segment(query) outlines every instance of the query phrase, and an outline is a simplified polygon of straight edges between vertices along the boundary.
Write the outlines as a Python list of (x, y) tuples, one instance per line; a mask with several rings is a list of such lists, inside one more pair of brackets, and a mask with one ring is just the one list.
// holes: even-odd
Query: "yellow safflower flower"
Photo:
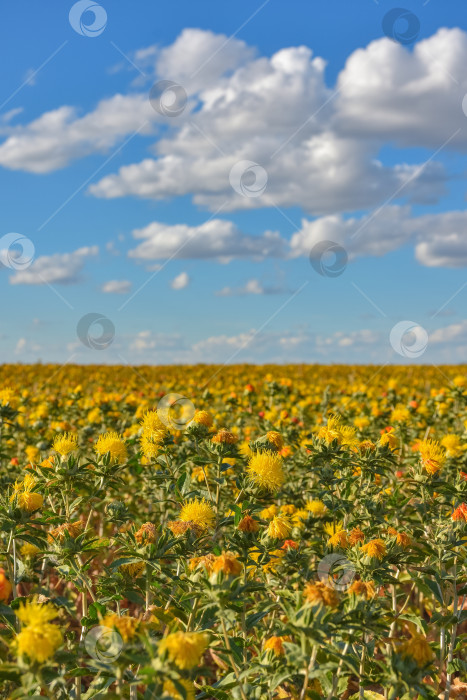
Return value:
[(127, 457), (127, 448), (124, 439), (116, 432), (108, 432), (103, 435), (100, 435), (94, 449), (101, 458), (110, 452), (111, 462), (120, 464), (126, 461)]
[(386, 546), (383, 540), (379, 538), (376, 538), (363, 545), (361, 550), (371, 558), (375, 558), (381, 561), (384, 557), (386, 553)]
[(18, 506), (20, 509), (30, 513), (41, 508), (43, 504), (43, 495), (33, 491), (36, 484), (36, 482), (33, 476), (29, 474), (27, 474), (22, 482), (15, 482), (14, 489), (9, 501), (13, 501), (16, 496)]
[(140, 424), (144, 432), (161, 431), (167, 432), (167, 427), (162, 421), (159, 416), (157, 411), (151, 410), (144, 413), (143, 418)]
[(431, 440), (425, 440), (420, 443), (418, 448), (421, 456), (421, 461), (423, 466), (428, 473), (432, 475), (439, 471), (446, 461), (446, 454), (437, 441), (429, 439)]
[(274, 504), (272, 504), (272, 505), (263, 509), (260, 513), (260, 517), (265, 520), (271, 520), (278, 512), (278, 507)]
[(21, 546), (20, 551), (21, 555), (26, 558), (32, 558), (36, 556), (40, 551), (40, 549), (35, 545), (31, 543), (27, 542)]
[(168, 431), (163, 430), (152, 430), (146, 429), (143, 433), (140, 440), (141, 449), (145, 457), (149, 460), (157, 457), (161, 450), (162, 445)]
[(192, 681), (182, 678), (178, 679), (178, 683), (184, 688), (185, 692), (185, 696), (183, 696), (177, 689), (174, 683), (169, 679), (165, 680), (163, 688), (164, 692), (164, 698), (166, 694), (172, 698), (175, 698), (175, 700), (195, 700), (196, 691)]
[(446, 448), (446, 456), (455, 458), (462, 454), (463, 451), (461, 439), (458, 435), (450, 433), (443, 437), (441, 441), (441, 445)]
[(401, 649), (402, 656), (413, 658), (419, 667), (423, 667), (432, 661), (434, 654), (427, 640), (423, 635), (417, 633), (412, 635), (409, 640), (402, 644)]
[(71, 433), (65, 433), (56, 436), (53, 443), (53, 449), (59, 454), (63, 457), (65, 457), (72, 452), (78, 449), (78, 435)]
[(191, 669), (199, 665), (201, 657), (207, 648), (208, 644), (208, 635), (204, 633), (178, 631), (169, 635), (161, 640), (159, 647), (159, 655), (162, 656), (167, 653), (169, 660), (181, 669)]
[(215, 512), (209, 502), (204, 499), (194, 498), (184, 503), (179, 518), (182, 523), (191, 523), (203, 530), (207, 530), (212, 528), (216, 517)]
[(109, 613), (102, 619), (102, 626), (117, 630), (125, 643), (134, 638), (141, 624), (141, 620), (132, 617), (128, 615), (124, 615), (120, 616), (115, 613)]
[(279, 490), (284, 482), (285, 478), (282, 465), (282, 459), (277, 453), (270, 451), (265, 451), (253, 454), (248, 463), (247, 472), (249, 477), (253, 484), (272, 492)]
[(287, 516), (274, 516), (269, 525), (267, 530), (268, 536), (274, 539), (285, 539), (289, 536), (292, 531), (292, 524), (290, 520)]
[(275, 431), (268, 431), (266, 435), (269, 443), (275, 447), (277, 451), (281, 450), (284, 444), (283, 438), (281, 434), (279, 432)]
[(17, 617), (22, 623), (22, 629), (16, 637), (15, 646), (18, 656), (27, 656), (33, 661), (43, 663), (51, 658), (62, 642), (62, 634), (59, 628), (49, 622), (57, 616), (57, 610), (53, 605), (37, 603), (37, 598), (25, 603), (21, 602), (16, 612)]
[(194, 415), (192, 421), (197, 424), (202, 425), (209, 428), (213, 425), (213, 419), (212, 415), (208, 412), (203, 410), (197, 410)]
[(327, 509), (326, 505), (322, 501), (318, 500), (308, 500), (305, 506), (307, 511), (311, 513), (315, 517), (322, 517), (326, 513)]

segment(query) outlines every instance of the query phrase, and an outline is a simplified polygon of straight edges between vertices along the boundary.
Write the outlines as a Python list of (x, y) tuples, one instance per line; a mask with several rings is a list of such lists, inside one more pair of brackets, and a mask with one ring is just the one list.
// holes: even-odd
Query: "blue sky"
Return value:
[[(87, 2), (49, 1), (46, 6), (22, 0), (6, 6), (0, 31), (3, 72), (0, 96), (0, 182), (2, 198), (0, 286), (4, 298), (0, 361), (165, 363), (176, 362), (430, 362), (438, 364), (463, 361), (467, 347), (467, 215), (465, 211), (467, 127), (466, 104), (467, 19), (458, 2), (408, 1), (398, 13), (388, 0), (325, 1), (197, 3), (175, 0), (170, 3)], [(148, 99), (152, 86), (170, 80), (181, 98), (179, 115), (170, 115), (170, 90), (158, 105)], [(90, 314), (102, 315), (104, 326), (93, 316), (85, 339), (76, 324)], [(348, 259), (337, 276), (332, 276), (333, 249)]]

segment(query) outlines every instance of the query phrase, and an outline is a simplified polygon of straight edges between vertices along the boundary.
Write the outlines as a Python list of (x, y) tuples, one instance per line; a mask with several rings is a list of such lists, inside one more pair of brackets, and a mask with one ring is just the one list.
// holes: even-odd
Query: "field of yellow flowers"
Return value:
[(3, 365), (0, 386), (1, 533), (0, 576), (0, 695), (4, 698), (106, 698), (209, 700), (399, 699), (467, 697), (467, 576), (467, 367), (273, 366), (114, 367), (92, 366)]

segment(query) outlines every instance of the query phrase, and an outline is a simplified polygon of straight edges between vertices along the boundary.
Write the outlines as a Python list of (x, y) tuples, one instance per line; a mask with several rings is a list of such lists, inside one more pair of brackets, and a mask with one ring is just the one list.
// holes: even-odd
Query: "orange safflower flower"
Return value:
[(381, 561), (386, 553), (386, 546), (383, 540), (379, 538), (377, 538), (370, 541), (362, 546), (362, 551), (370, 557), (375, 558)]
[(237, 436), (231, 432), (224, 428), (221, 428), (212, 438), (212, 442), (216, 444), (235, 444), (238, 440)]
[(6, 578), (4, 569), (0, 567), (0, 602), (8, 602), (10, 596), (12, 591), (12, 586), (9, 580)]
[(249, 515), (245, 515), (239, 523), (238, 525), (238, 529), (244, 532), (254, 533), (259, 530), (259, 525), (257, 521)]
[(467, 522), (467, 505), (466, 503), (462, 503), (455, 509), (451, 516), (452, 520), (455, 521), (462, 521)]
[(352, 583), (348, 589), (348, 594), (352, 593), (358, 596), (363, 597), (367, 599), (374, 597), (375, 593), (374, 582), (372, 581), (367, 581), (357, 580)]
[(148, 522), (143, 524), (135, 534), (135, 539), (138, 544), (147, 544), (154, 543), (156, 538), (156, 528), (154, 524)]
[(304, 596), (306, 601), (313, 605), (323, 605), (329, 607), (336, 607), (339, 602), (339, 597), (334, 589), (333, 589), (321, 582), (314, 583), (310, 582), (306, 584), (304, 591)]
[(365, 537), (363, 531), (357, 526), (350, 531), (348, 539), (349, 540), (349, 544), (352, 546), (360, 542), (364, 542)]

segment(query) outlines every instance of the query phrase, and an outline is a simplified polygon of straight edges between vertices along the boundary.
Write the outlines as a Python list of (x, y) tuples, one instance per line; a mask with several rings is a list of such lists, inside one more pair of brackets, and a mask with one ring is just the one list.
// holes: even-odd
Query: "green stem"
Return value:
[(361, 682), (363, 677), (364, 671), (366, 652), (366, 645), (365, 634), (362, 641), (362, 651), (360, 664), (359, 671), (359, 699), (362, 700), (364, 699), (364, 688)]
[(227, 650), (234, 673), (235, 677), (237, 681), (242, 700), (248, 700), (248, 699), (244, 691), (239, 677), (240, 675), (234, 659), (233, 654), (231, 650), (224, 619), (225, 618), (221, 617), (221, 624), (223, 632), (224, 639)]
[(150, 568), (148, 564), (146, 564), (146, 579), (145, 600), (145, 608), (146, 612), (149, 608), (150, 602), (150, 572), (151, 572)]
[(219, 519), (219, 511), (220, 497), (221, 489), (220, 484), (221, 472), (222, 458), (223, 457), (219, 456), (217, 466), (217, 475), (216, 498), (216, 502), (215, 500), (216, 508), (216, 532), (218, 527)]
[[(453, 567), (454, 588), (453, 613), (455, 620), (452, 626), (451, 637), (447, 662), (448, 666), (452, 663), (457, 634), (458, 618), (458, 605), (457, 582), (457, 557), (455, 557)], [(445, 691), (444, 700), (449, 700), (452, 678), (452, 673), (448, 671)]]
[(316, 644), (313, 648), (310, 658), (310, 660), (306, 668), (304, 681), (299, 700), (303, 700), (305, 699), (309, 683), (309, 673), (313, 670), (315, 663), (318, 650), (318, 646)]
[(350, 645), (350, 642), (346, 642), (346, 643), (342, 652), (342, 657), (339, 662), (339, 664), (336, 673), (333, 678), (332, 688), (326, 700), (331, 700), (337, 690), (338, 682), (343, 667), (344, 659)]
[[(88, 610), (87, 598), (86, 591), (82, 591), (82, 618), (87, 616)], [(81, 700), (81, 677), (76, 677), (75, 682), (76, 696), (76, 700)], [(86, 630), (86, 628), (83, 624), (81, 628), (80, 639), (80, 645), (83, 643)]]
[(192, 624), (197, 612), (199, 605), (200, 601), (199, 597), (195, 599), (195, 602), (191, 611), (187, 622), (186, 631), (190, 631), (191, 627)]

